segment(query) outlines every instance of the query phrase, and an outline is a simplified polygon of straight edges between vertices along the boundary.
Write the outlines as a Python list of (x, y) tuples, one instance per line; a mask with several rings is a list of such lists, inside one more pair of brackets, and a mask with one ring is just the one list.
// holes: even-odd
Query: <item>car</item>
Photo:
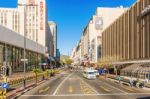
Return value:
[(99, 73), (98, 70), (94, 70), (96, 77), (99, 77)]

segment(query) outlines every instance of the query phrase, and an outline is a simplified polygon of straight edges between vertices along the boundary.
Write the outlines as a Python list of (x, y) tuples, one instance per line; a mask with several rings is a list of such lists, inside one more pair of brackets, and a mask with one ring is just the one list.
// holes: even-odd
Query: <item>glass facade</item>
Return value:
[[(11, 68), (11, 70), (14, 74), (14, 72), (22, 72), (24, 69), (23, 62), (21, 62), (22, 57), (23, 59), (24, 50), (25, 49), (21, 48), (15, 46), (2, 43), (0, 43), (0, 67), (3, 66), (4, 62), (6, 62), (8, 66), (12, 67)], [(28, 60), (28, 62), (26, 64), (26, 71), (30, 71), (34, 68), (37, 67), (41, 60), (42, 56), (43, 55), (29, 50), (26, 50), (26, 57)]]

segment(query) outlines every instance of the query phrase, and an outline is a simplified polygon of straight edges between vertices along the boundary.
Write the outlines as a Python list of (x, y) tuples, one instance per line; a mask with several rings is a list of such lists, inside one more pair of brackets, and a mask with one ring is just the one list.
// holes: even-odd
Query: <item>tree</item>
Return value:
[(65, 64), (67, 65), (71, 65), (73, 62), (73, 60), (69, 58), (67, 59), (65, 59)]

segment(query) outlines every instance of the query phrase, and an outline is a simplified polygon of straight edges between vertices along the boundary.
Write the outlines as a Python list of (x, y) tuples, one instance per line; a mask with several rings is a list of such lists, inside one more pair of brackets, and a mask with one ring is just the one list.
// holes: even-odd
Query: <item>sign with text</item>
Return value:
[(44, 29), (44, 25), (43, 27), (44, 23), (43, 23), (44, 15), (43, 17), (44, 11), (44, 4), (41, 0), (40, 5), (40, 30), (43, 30)]
[(28, 4), (35, 4), (35, 0), (28, 0)]
[(103, 28), (103, 18), (101, 17), (96, 17), (95, 22), (95, 26), (96, 30), (99, 30)]
[(21, 61), (23, 61), (27, 62), (29, 60), (27, 59), (21, 59)]

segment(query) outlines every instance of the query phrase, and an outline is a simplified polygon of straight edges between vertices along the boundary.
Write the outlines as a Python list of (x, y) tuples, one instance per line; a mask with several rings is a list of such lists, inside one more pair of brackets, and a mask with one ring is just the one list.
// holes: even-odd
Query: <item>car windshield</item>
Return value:
[(88, 74), (95, 74), (95, 72), (88, 72)]

